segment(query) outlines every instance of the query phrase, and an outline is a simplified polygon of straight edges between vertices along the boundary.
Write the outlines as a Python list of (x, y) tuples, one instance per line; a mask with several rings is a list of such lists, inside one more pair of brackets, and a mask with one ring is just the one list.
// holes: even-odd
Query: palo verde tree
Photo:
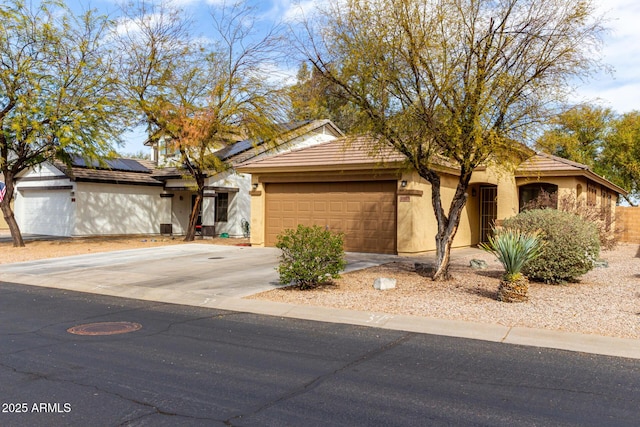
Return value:
[(224, 170), (228, 167), (214, 152), (243, 138), (262, 139), (272, 138), (278, 130), (276, 123), (282, 120), (283, 93), (275, 88), (271, 63), (277, 50), (276, 35), (274, 31), (258, 36), (255, 32), (255, 14), (253, 9), (241, 4), (211, 9), (212, 34), (197, 38), (190, 34), (191, 23), (180, 10), (167, 3), (140, 2), (123, 10), (127, 19), (122, 21), (116, 36), (122, 53), (121, 82), (125, 97), (142, 122), (146, 124), (149, 138), (164, 145), (167, 150), (180, 154), (175, 166), (185, 170), (185, 176), (193, 179), (196, 196), (185, 239), (189, 241), (194, 239), (197, 218), (200, 211), (207, 178)]
[(116, 88), (113, 81), (104, 36), (109, 24), (107, 20), (90, 12), (75, 17), (61, 2), (43, 0), (37, 7), (20, 0), (9, 0), (0, 5), (0, 130), (0, 166), (6, 187), (6, 194), (0, 205), (11, 232), (14, 246), (25, 246), (10, 204), (15, 190), (15, 178), (20, 172), (47, 161), (58, 159), (69, 162), (74, 155), (90, 158), (100, 158), (111, 153), (113, 143), (117, 141), (124, 126), (122, 111), (115, 95)]
[[(432, 204), (439, 228), (436, 235), (437, 263), (433, 280), (447, 279), (451, 248), (467, 198), (467, 188), (474, 169), (491, 162), (503, 164), (513, 161), (527, 135), (527, 129), (546, 115), (549, 108), (562, 99), (576, 77), (588, 75), (592, 66), (598, 64), (596, 55), (602, 30), (600, 19), (593, 16), (593, 3), (588, 0), (335, 0), (306, 23), (304, 35), (298, 37), (303, 53), (324, 78), (341, 87), (341, 92), (360, 112), (361, 131), (375, 135), (382, 144), (389, 144), (406, 156), (408, 161), (431, 186)], [(455, 193), (448, 207), (443, 204), (438, 166), (443, 161), (455, 164), (460, 173)]]
[(615, 113), (610, 109), (596, 106), (583, 105), (567, 109), (549, 120), (549, 127), (536, 142), (537, 148), (548, 153), (593, 167), (599, 154), (604, 147), (606, 138), (611, 134)]

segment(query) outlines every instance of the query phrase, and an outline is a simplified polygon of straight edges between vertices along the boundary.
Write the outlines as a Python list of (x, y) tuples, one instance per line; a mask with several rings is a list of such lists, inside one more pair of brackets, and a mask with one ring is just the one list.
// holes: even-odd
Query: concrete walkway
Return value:
[[(241, 298), (279, 286), (276, 268), (279, 251), (274, 248), (262, 248), (189, 244), (93, 254), (2, 265), (0, 269), (0, 281), (122, 297), (310, 320), (358, 325), (532, 346), (544, 347), (599, 354), (640, 359), (640, 340), (624, 339), (535, 329), (401, 315), (396, 315), (280, 303)], [(406, 258), (390, 255), (347, 253), (347, 272)], [(452, 260), (474, 254), (478, 249), (466, 249), (452, 250)]]

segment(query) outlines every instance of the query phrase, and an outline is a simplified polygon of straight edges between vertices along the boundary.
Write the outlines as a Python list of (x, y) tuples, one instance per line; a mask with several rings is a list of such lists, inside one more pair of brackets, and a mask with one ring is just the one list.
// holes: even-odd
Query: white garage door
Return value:
[(15, 214), (22, 233), (29, 234), (39, 234), (57, 236), (71, 236), (74, 218), (74, 204), (71, 200), (70, 190), (38, 190), (34, 191), (22, 190), (20, 194), (20, 198), (16, 200), (16, 210)]

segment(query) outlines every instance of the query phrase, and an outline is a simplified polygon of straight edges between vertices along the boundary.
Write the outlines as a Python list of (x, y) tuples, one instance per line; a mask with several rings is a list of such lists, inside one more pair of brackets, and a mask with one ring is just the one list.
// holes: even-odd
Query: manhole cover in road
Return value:
[(99, 322), (97, 323), (93, 323), (80, 325), (69, 328), (67, 332), (78, 335), (90, 335), (94, 336), (101, 335), (109, 335), (122, 334), (136, 331), (141, 329), (142, 325), (132, 322)]

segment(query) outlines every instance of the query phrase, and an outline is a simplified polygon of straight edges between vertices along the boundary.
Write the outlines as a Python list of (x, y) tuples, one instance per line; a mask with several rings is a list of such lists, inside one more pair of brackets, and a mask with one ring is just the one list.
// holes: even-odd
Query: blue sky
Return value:
[[(586, 102), (597, 103), (622, 113), (640, 109), (640, 2), (636, 0), (596, 0), (598, 7), (598, 13), (605, 14), (610, 32), (606, 35), (602, 52), (604, 62), (611, 67), (612, 71), (598, 73), (589, 80), (581, 84), (574, 98), (575, 102)], [(261, 20), (265, 23), (286, 20), (299, 14), (300, 9), (309, 10), (316, 3), (323, 0), (304, 0), (300, 1), (284, 0), (250, 0), (256, 6)], [(224, 0), (173, 0), (174, 4), (184, 9), (186, 13), (195, 19), (197, 25), (194, 32), (206, 36), (207, 24), (212, 21), (209, 12), (210, 8), (220, 4)], [(68, 0), (68, 4), (75, 8), (78, 2), (111, 14), (117, 14), (117, 0), (83, 0), (79, 2)], [(132, 153), (147, 150), (142, 144), (144, 136), (140, 131), (128, 137), (126, 145), (118, 150), (122, 153)], [(283, 64), (283, 67), (292, 67), (289, 71), (294, 75), (296, 70), (291, 64)], [(228, 4), (234, 0), (227, 0)]]

